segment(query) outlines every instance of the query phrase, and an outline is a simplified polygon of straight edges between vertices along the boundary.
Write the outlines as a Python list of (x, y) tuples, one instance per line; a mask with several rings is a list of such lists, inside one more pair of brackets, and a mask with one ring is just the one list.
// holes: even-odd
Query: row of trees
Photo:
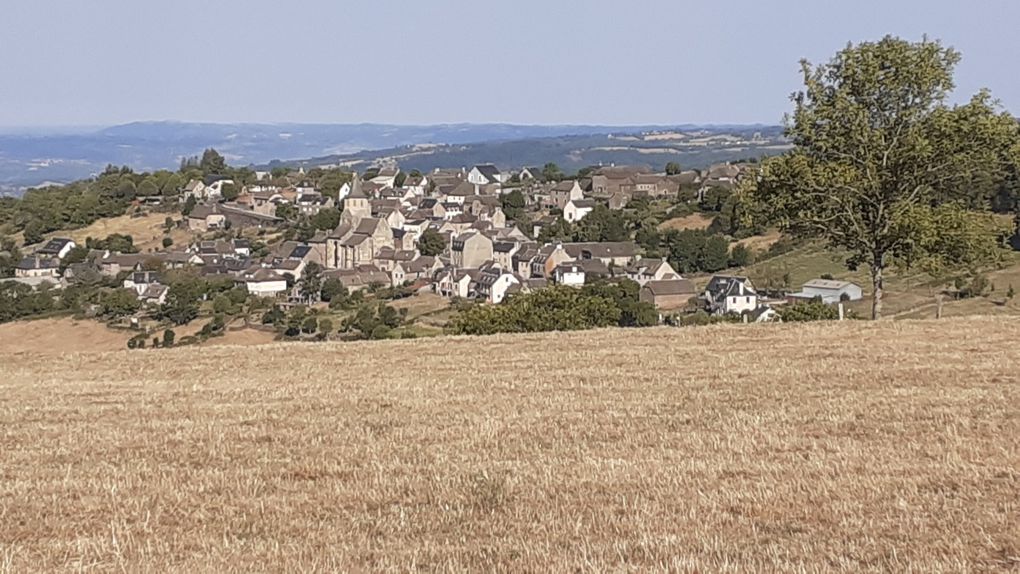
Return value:
[[(397, 310), (383, 302), (365, 302), (359, 297), (354, 313), (347, 316), (339, 326), (339, 332), (344, 334), (346, 339), (383, 339), (390, 338), (393, 331), (405, 323), (407, 314), (406, 309)], [(325, 340), (337, 332), (333, 319), (317, 310), (302, 306), (298, 306), (286, 312), (278, 306), (273, 306), (262, 315), (262, 324), (273, 325), (281, 335), (287, 338), (294, 338), (314, 336), (320, 340)], [(345, 295), (343, 301), (353, 302)], [(334, 297), (333, 301), (342, 300)]]
[(632, 327), (652, 326), (658, 324), (659, 316), (653, 305), (639, 301), (639, 284), (628, 280), (616, 282), (598, 282), (587, 285), (580, 289), (562, 286), (555, 286), (525, 294), (514, 295), (499, 305), (474, 305), (460, 312), (448, 326), (447, 331), (454, 334), (481, 335), (489, 334), (579, 330), (611, 326)]

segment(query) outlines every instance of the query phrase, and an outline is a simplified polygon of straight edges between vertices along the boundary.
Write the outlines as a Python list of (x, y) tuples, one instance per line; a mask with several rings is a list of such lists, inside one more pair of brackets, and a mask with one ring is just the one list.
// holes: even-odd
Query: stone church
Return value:
[(341, 221), (337, 228), (329, 234), (326, 243), (326, 267), (332, 269), (353, 269), (360, 265), (371, 264), (376, 253), (383, 247), (395, 248), (395, 244), (392, 230), (386, 220), (372, 217), (370, 200), (363, 190), (360, 179), (355, 176), (351, 192), (344, 200)]

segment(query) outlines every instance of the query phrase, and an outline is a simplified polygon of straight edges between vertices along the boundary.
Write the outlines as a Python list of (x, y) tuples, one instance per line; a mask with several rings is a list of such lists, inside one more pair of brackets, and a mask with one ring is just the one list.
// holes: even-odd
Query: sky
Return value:
[(399, 124), (480, 123), (638, 125), (779, 123), (790, 106), (788, 96), (800, 86), (798, 60), (825, 61), (851, 41), (878, 40), (887, 33), (918, 41), (925, 33), (963, 52), (957, 72), (958, 101), (987, 86), (1009, 111), (1020, 114), (1020, 77), (1014, 67), (1020, 53), (1020, 2), (1013, 0), (770, 0), (368, 0), (4, 0), (0, 24), (0, 126), (98, 126), (140, 121), (350, 123), (373, 122)]

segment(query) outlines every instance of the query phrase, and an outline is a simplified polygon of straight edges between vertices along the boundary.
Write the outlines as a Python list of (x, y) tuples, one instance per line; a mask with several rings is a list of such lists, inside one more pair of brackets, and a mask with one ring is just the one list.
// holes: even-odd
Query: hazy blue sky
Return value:
[(965, 56), (956, 73), (961, 96), (986, 86), (1014, 113), (1020, 112), (1020, 77), (1015, 70), (1020, 51), (1020, 0), (846, 0), (730, 1), (632, 0), (370, 0), (4, 0), (0, 23), (0, 126), (91, 125), (162, 119), (222, 122), (366, 122), (411, 123), (473, 122), (639, 124), (778, 122), (789, 107), (787, 96), (799, 86), (798, 59), (825, 60), (849, 41), (876, 39), (890, 33), (917, 40), (925, 33), (959, 49)]

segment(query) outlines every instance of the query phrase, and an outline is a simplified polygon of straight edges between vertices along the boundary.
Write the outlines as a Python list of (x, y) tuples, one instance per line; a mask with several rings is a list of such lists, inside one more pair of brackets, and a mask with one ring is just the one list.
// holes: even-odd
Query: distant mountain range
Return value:
[[(220, 124), (169, 122), (142, 122), (92, 130), (23, 130), (0, 134), (0, 194), (11, 193), (46, 182), (67, 182), (101, 172), (107, 164), (128, 165), (138, 171), (177, 167), (182, 157), (200, 155), (205, 148), (214, 147), (234, 165), (286, 164), (291, 165), (322, 165), (341, 164), (367, 167), (368, 163), (397, 161), (407, 169), (429, 170), (438, 167), (460, 167), (488, 161), (510, 167), (555, 162), (567, 169), (595, 163), (637, 163), (657, 165), (673, 160), (690, 167), (734, 155), (757, 155), (782, 144), (780, 128), (773, 126), (603, 126), (583, 125), (537, 126), (501, 124), (455, 124), (424, 126), (408, 126), (377, 124)], [(715, 141), (688, 143), (716, 135)], [(627, 137), (655, 132), (664, 136)], [(290, 158), (316, 158), (311, 160), (280, 161)], [(719, 139), (729, 134), (733, 140)]]

